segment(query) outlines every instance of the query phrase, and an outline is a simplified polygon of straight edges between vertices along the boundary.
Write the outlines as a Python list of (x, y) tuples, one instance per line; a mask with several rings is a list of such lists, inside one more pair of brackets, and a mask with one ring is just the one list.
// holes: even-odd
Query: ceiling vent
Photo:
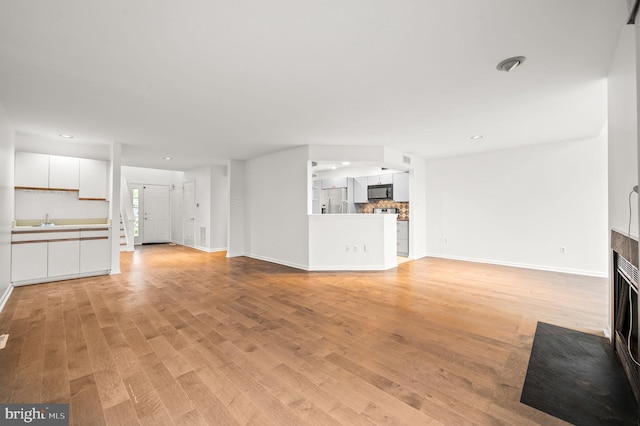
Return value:
[(512, 71), (522, 64), (526, 59), (524, 56), (515, 56), (517, 57), (512, 57), (504, 60), (499, 63), (496, 68), (500, 71), (508, 72)]
[(411, 164), (411, 159), (410, 157), (405, 155), (404, 157), (403, 155), (403, 163), (407, 164)]

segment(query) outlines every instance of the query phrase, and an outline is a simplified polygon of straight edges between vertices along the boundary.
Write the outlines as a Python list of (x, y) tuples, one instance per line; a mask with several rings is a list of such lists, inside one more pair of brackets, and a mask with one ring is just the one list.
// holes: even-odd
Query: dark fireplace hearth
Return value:
[(636, 400), (640, 403), (640, 369), (636, 363), (639, 359), (640, 349), (638, 339), (638, 332), (640, 324), (638, 312), (638, 242), (612, 229), (611, 241), (613, 256), (613, 313), (613, 328), (612, 337), (615, 350), (622, 364), (635, 396)]

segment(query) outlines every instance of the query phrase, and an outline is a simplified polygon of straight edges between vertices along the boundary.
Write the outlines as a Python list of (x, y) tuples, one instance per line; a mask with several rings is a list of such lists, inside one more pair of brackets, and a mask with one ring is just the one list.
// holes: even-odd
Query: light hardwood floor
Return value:
[(566, 423), (519, 403), (537, 320), (599, 334), (606, 324), (608, 281), (604, 279), (429, 258), (404, 263), (392, 271), (310, 273), (247, 258), (226, 259), (223, 253), (208, 254), (180, 246), (144, 246), (133, 253), (122, 253), (123, 274), (16, 288), (0, 317), (0, 334), (10, 333), (7, 347), (0, 351), (0, 402), (70, 402), (71, 424), (148, 425), (248, 424), (263, 425), (333, 424), (356, 425), (383, 424), (437, 425), (492, 424), (526, 425), (531, 424), (557, 425)]

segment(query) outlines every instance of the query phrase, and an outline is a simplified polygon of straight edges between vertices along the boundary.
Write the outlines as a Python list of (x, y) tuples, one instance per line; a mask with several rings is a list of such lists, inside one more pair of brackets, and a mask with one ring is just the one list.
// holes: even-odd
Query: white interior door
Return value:
[(170, 197), (169, 186), (163, 185), (155, 185), (145, 184), (143, 187), (143, 214), (144, 218), (143, 235), (143, 243), (161, 243), (170, 241)]
[(183, 241), (185, 245), (193, 247), (195, 246), (195, 181), (186, 181), (183, 186)]

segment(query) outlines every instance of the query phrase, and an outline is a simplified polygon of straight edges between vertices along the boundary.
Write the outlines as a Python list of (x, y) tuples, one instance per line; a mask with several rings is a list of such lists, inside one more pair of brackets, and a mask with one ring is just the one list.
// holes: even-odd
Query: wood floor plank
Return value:
[(202, 381), (195, 372), (191, 371), (180, 376), (176, 379), (182, 388), (193, 402), (201, 415), (209, 424), (230, 425), (235, 425), (239, 424), (233, 418), (225, 407)]
[(157, 411), (165, 411), (161, 400), (153, 386), (142, 369), (140, 369), (123, 379), (124, 384), (138, 419), (141, 420), (150, 416)]
[(79, 426), (90, 425), (106, 425), (106, 421), (100, 399), (95, 379), (92, 374), (75, 379), (70, 382), (70, 424)]
[(0, 317), (0, 332), (11, 334), (6, 348), (0, 351), (0, 400), (8, 402), (70, 402), (71, 424), (184, 425), (226, 424), (259, 425), (345, 424), (354, 425), (496, 425), (561, 425), (565, 423), (519, 402), (537, 321), (599, 334), (607, 323), (607, 280), (591, 277), (430, 258), (403, 263), (397, 269), (379, 272), (333, 272), (311, 273), (248, 258), (226, 258), (224, 253), (206, 253), (180, 246), (158, 245), (140, 247), (121, 256), (121, 274), (15, 288)]
[(134, 426), (140, 424), (138, 420), (134, 409), (129, 399), (128, 399), (120, 403), (104, 410), (106, 423), (110, 426)]

